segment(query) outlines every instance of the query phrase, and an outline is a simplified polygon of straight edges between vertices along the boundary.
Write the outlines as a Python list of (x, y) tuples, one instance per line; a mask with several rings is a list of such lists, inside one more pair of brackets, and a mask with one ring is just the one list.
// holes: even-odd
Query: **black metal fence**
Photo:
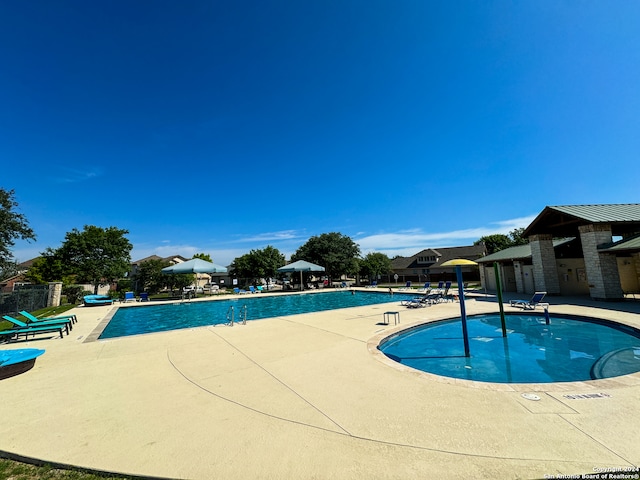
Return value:
[(23, 285), (17, 287), (12, 293), (0, 293), (0, 315), (16, 315), (20, 310), (25, 310), (30, 312), (36, 310), (47, 307), (48, 302), (50, 285)]

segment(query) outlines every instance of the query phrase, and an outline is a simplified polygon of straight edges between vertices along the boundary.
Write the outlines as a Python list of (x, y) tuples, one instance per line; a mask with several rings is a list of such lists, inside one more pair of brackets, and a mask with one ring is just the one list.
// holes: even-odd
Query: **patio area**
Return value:
[[(246, 325), (205, 327), (107, 340), (86, 341), (113, 307), (75, 308), (78, 320), (70, 336), (0, 345), (0, 349), (39, 348), (46, 350), (29, 372), (0, 381), (0, 395), (7, 410), (0, 426), (0, 452), (115, 473), (181, 479), (240, 478), (351, 479), (374, 478), (537, 478), (605, 472), (639, 472), (640, 446), (636, 440), (640, 425), (640, 374), (587, 382), (528, 385), (491, 384), (450, 379), (411, 370), (384, 357), (375, 348), (380, 339), (409, 325), (459, 316), (459, 303), (446, 303), (420, 309), (401, 308), (400, 302), (254, 321)], [(606, 318), (640, 328), (640, 301), (598, 302), (580, 298), (548, 297), (551, 312)], [(467, 315), (499, 311), (494, 297), (478, 294), (467, 297)], [(384, 311), (400, 311), (400, 326), (382, 324)]]

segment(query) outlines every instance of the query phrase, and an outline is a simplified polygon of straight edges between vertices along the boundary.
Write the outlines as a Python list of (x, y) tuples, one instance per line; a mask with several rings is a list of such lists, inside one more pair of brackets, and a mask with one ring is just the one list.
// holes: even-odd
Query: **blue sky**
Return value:
[(15, 198), (38, 238), (36, 242), (17, 242), (13, 255), (23, 262), (49, 247), (58, 248), (68, 231), (88, 225), (128, 229), (133, 261), (148, 255), (209, 253), (216, 263), (227, 264), (240, 255), (272, 245), (288, 256), (312, 236), (336, 231), (351, 237), (366, 252), (410, 255), (422, 249), (471, 244), (481, 236), (525, 226), (547, 205), (638, 202), (640, 135), (640, 1), (359, 1), (349, 0), (313, 2), (277, 1), (0, 1), (0, 187), (15, 190)]

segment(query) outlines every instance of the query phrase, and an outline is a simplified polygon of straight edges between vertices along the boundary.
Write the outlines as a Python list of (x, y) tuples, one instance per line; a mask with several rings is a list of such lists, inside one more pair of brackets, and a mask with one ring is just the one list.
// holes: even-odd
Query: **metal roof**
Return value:
[(601, 252), (607, 252), (630, 251), (640, 251), (640, 235), (638, 235), (633, 237), (621, 240), (610, 245), (606, 247), (597, 249)]
[(545, 233), (557, 236), (575, 236), (578, 232), (578, 226), (603, 223), (611, 225), (613, 234), (633, 233), (640, 232), (640, 204), (597, 204), (590, 205), (547, 206), (525, 230), (524, 236)]
[[(476, 260), (477, 263), (497, 262), (531, 258), (532, 254), (530, 244), (507, 248)], [(568, 237), (570, 238), (554, 239), (553, 244), (554, 248), (572, 241), (576, 238), (574, 237)]]

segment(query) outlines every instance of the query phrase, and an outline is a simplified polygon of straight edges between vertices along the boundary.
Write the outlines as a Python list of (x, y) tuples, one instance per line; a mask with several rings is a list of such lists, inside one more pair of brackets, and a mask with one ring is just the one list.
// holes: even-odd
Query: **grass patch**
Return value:
[(104, 480), (105, 478), (125, 480), (132, 479), (128, 477), (108, 474), (100, 475), (93, 474), (71, 469), (62, 469), (54, 468), (48, 465), (38, 466), (11, 460), (0, 458), (0, 479), (13, 480), (49, 480), (53, 479), (70, 480)]

